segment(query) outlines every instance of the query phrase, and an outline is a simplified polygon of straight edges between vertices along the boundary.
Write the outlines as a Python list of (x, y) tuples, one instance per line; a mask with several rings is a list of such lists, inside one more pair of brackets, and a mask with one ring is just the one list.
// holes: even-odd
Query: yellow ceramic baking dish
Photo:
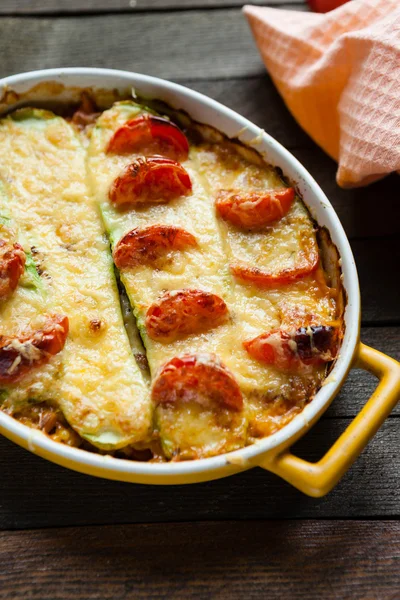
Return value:
[[(302, 165), (273, 138), (245, 119), (215, 101), (183, 87), (166, 81), (134, 73), (100, 69), (70, 68), (35, 72), (13, 76), (0, 81), (0, 113), (5, 113), (23, 104), (44, 105), (78, 102), (83, 89), (90, 89), (100, 106), (107, 107), (117, 95), (125, 96), (132, 87), (143, 97), (162, 100), (174, 108), (184, 110), (195, 120), (215, 128), (227, 136), (257, 149), (268, 163), (280, 168), (288, 179), (295, 184), (311, 214), (320, 226), (326, 228), (339, 253), (346, 304), (344, 316), (345, 332), (339, 355), (323, 386), (304, 410), (282, 429), (250, 446), (225, 454), (210, 458), (184, 462), (156, 463), (137, 462), (94, 453), (56, 443), (39, 431), (31, 429), (0, 411), (0, 432), (26, 449), (63, 466), (92, 475), (117, 480), (151, 484), (178, 484), (199, 482), (226, 476), (257, 466), (264, 468), (277, 474), (305, 493), (314, 496), (322, 496), (331, 490), (358, 456), (398, 401), (400, 390), (400, 363), (360, 342), (360, 298), (357, 273), (349, 243), (337, 216), (323, 192)], [(351, 368), (362, 368), (377, 376), (380, 381), (377, 389), (361, 411), (322, 459), (315, 464), (296, 457), (289, 449), (319, 418), (334, 399)]]

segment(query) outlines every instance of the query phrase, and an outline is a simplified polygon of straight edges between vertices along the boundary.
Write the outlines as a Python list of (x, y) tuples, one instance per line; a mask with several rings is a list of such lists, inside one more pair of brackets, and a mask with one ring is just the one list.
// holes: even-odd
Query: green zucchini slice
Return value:
[[(122, 317), (112, 258), (100, 215), (87, 187), (85, 151), (77, 134), (65, 120), (47, 111), (23, 108), (0, 122), (0, 152), (3, 158), (0, 176), (8, 202), (7, 209), (15, 222), (25, 244), (34, 254), (27, 262), (27, 270), (32, 272), (32, 286), (20, 285), (10, 299), (0, 309), (2, 332), (14, 336), (49, 312), (68, 316), (69, 332), (64, 348), (45, 365), (37, 368), (7, 389), (7, 404), (17, 406), (30, 401), (45, 401), (60, 407), (69, 424), (84, 438), (102, 450), (112, 450), (146, 440), (151, 430), (152, 412), (148, 388), (134, 359)], [(39, 276), (36, 268), (40, 262)]]
[[(120, 174), (138, 155), (107, 152), (107, 147), (114, 132), (128, 121), (146, 113), (145, 109), (132, 102), (116, 103), (112, 108), (101, 115), (92, 131), (88, 152), (88, 169), (92, 184), (92, 191), (98, 202), (103, 216), (105, 226), (114, 251), (120, 239), (132, 230), (161, 225), (181, 228), (196, 239), (196, 245), (189, 245), (185, 250), (173, 253), (160, 265), (139, 264), (134, 268), (121, 268), (120, 277), (131, 303), (146, 350), (153, 381), (157, 378), (160, 369), (171, 359), (189, 354), (206, 353), (216, 355), (236, 377), (235, 364), (237, 357), (232, 349), (236, 344), (232, 343), (237, 334), (234, 315), (230, 311), (232, 296), (231, 276), (227, 267), (222, 242), (217, 226), (213, 209), (190, 156), (182, 165), (191, 178), (192, 192), (164, 203), (148, 204), (140, 206), (115, 207), (108, 197), (110, 187)], [(247, 424), (245, 409), (238, 411), (200, 406), (195, 402), (190, 409), (186, 403), (172, 406), (156, 406), (156, 422), (166, 456), (170, 458), (191, 458), (209, 456), (241, 447), (245, 444)], [(228, 309), (227, 319), (215, 326), (211, 325), (208, 329), (182, 335), (171, 341), (152, 339), (146, 326), (146, 316), (150, 307), (168, 293), (174, 294), (179, 290), (189, 289), (216, 295), (225, 302)]]

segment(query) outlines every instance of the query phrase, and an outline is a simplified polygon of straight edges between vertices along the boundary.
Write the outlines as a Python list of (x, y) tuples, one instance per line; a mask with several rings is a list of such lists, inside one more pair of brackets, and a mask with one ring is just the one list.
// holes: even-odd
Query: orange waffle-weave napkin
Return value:
[(248, 19), (265, 64), (287, 106), (299, 123), (316, 142), (339, 163), (336, 182), (343, 187), (353, 187), (365, 185), (395, 171), (400, 171), (400, 0), (353, 0), (326, 14), (309, 13), (251, 6), (245, 6), (244, 11)]

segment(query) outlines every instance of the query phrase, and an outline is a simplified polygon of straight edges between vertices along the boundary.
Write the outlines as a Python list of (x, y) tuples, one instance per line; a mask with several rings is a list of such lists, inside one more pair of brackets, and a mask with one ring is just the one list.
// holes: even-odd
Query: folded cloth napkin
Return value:
[(353, 0), (326, 14), (309, 13), (252, 6), (244, 6), (244, 12), (248, 19), (266, 67), (290, 111), (305, 130), (331, 157), (338, 161), (337, 183), (343, 187), (358, 187), (379, 179), (391, 172), (400, 170), (400, 0)]

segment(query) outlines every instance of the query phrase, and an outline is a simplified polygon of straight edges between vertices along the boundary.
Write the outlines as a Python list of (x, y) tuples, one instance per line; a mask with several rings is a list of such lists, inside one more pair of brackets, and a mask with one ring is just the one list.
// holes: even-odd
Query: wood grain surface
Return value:
[[(255, 45), (248, 25), (240, 9), (212, 10), (202, 10), (164, 12), (160, 14), (146, 13), (120, 15), (116, 14), (93, 16), (76, 16), (53, 18), (5, 17), (0, 20), (0, 51), (2, 58), (2, 75), (42, 68), (76, 66), (92, 66), (118, 68), (145, 73), (168, 79), (181, 80), (189, 78), (202, 79), (240, 77), (264, 74), (264, 67)], [(24, 43), (14, 43), (21, 39)]]
[(178, 599), (186, 600), (275, 598), (297, 600), (345, 599), (358, 600), (395, 600), (400, 566), (400, 523), (389, 521), (274, 521), (253, 522), (197, 523), (73, 528), (0, 534), (0, 598), (54, 600), (69, 598), (76, 600)]
[[(103, 480), (72, 472), (28, 453), (4, 439), (0, 440), (0, 467), (2, 475), (2, 488), (0, 512), (0, 529), (9, 530), (72, 525), (167, 522), (234, 519), (239, 520), (257, 519), (338, 518), (390, 518), (400, 514), (400, 461), (398, 449), (399, 418), (388, 419), (337, 487), (326, 498), (316, 499), (307, 497), (273, 474), (258, 468), (220, 480), (193, 485), (169, 486), (149, 486)], [(334, 418), (321, 420), (296, 447), (295, 451), (303, 458), (316, 461), (332, 444), (349, 423), (349, 419)]]
[[(400, 600), (400, 407), (396, 408), (339, 485), (325, 499), (308, 498), (269, 472), (257, 468), (223, 480), (188, 486), (161, 487), (120, 483), (93, 478), (58, 467), (0, 437), (0, 599), (75, 600), (176, 599), (217, 599)], [(78, 66), (109, 67), (147, 73), (180, 82), (227, 105), (259, 125), (289, 149), (310, 171), (334, 206), (350, 240), (358, 268), (362, 297), (362, 341), (398, 359), (400, 355), (400, 320), (398, 275), (400, 260), (400, 179), (395, 175), (359, 190), (340, 190), (335, 181), (336, 164), (320, 150), (290, 115), (264, 68), (238, 0), (0, 0), (0, 77), (39, 68)], [(318, 460), (358, 412), (377, 385), (374, 376), (353, 369), (341, 391), (319, 423), (293, 449), (305, 459)], [(253, 0), (255, 4), (305, 11), (304, 0)]]
[[(191, 10), (195, 8), (212, 8), (219, 7), (228, 8), (243, 5), (242, 0), (83, 0), (2, 0), (0, 6), (0, 14), (10, 15), (17, 14), (37, 15), (44, 14), (81, 13), (95, 13), (128, 12), (167, 10)], [(304, 8), (305, 0), (252, 0), (251, 4), (278, 7), (289, 5), (299, 9)]]

